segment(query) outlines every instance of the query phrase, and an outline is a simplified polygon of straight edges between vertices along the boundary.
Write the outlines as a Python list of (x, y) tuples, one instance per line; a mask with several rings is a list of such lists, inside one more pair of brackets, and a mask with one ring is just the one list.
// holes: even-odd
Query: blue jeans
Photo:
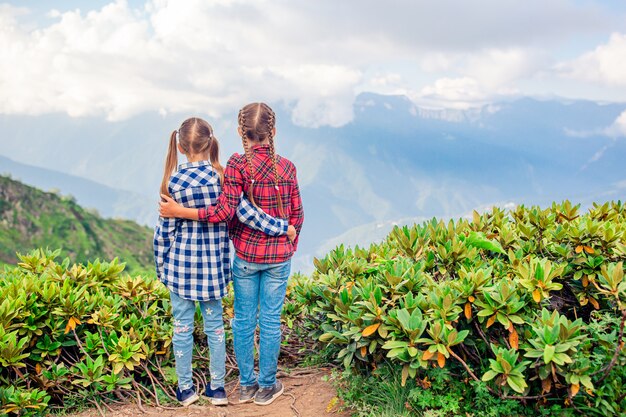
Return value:
[[(272, 264), (261, 264), (247, 262), (236, 256), (233, 263), (234, 299), (234, 312), (235, 316), (232, 322), (234, 341), (234, 348), (240, 375), (240, 385), (244, 387), (254, 385), (257, 381), (261, 388), (272, 387), (276, 381), (277, 364), (281, 341), (281, 316), (291, 264), (290, 260), (282, 263)], [(259, 367), (258, 382), (254, 371), (254, 335), (258, 322), (260, 331), (259, 354)]]
[[(192, 376), (192, 365), (194, 318), (196, 309), (196, 301), (189, 300), (181, 298), (174, 293), (170, 291), (170, 296), (174, 326), (173, 343), (179, 391), (183, 391), (194, 387)], [(207, 336), (210, 353), (210, 364), (211, 390), (224, 386), (225, 370), (225, 336), (223, 324), (223, 313), (221, 299), (199, 302), (204, 322), (204, 332)]]

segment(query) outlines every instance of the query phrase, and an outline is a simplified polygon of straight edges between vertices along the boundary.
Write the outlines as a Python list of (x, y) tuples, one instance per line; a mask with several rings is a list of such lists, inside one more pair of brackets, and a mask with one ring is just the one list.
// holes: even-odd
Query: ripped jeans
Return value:
[[(174, 324), (173, 345), (175, 357), (175, 363), (179, 390), (183, 391), (194, 387), (192, 376), (192, 362), (194, 319), (196, 308), (196, 301), (182, 299), (170, 290), (170, 295)], [(211, 390), (224, 386), (225, 370), (225, 336), (223, 324), (223, 313), (221, 299), (205, 301), (198, 301), (202, 313), (204, 324), (204, 332), (207, 336), (210, 353), (210, 380)]]

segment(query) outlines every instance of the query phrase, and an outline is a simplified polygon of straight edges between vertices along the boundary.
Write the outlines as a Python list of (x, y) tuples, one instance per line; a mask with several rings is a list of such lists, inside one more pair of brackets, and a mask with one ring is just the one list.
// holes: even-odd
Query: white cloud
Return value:
[[(606, 136), (615, 139), (622, 137), (626, 137), (626, 110), (620, 114), (610, 126), (602, 128), (598, 128), (590, 130), (585, 130), (563, 129), (568, 136), (576, 138), (585, 138), (597, 136)], [(589, 162), (595, 162), (603, 155), (606, 149), (601, 149)]]
[[(397, 0), (386, 2), (370, 0), (354, 1), (263, 0), (252, 2), (241, 0), (151, 0), (137, 8), (123, 0), (116, 0), (97, 10), (87, 12), (50, 10), (35, 30), (32, 23), (20, 25), (26, 10), (0, 4), (0, 114), (65, 112), (73, 116), (104, 115), (111, 120), (121, 120), (146, 111), (173, 112), (201, 112), (215, 118), (239, 108), (243, 103), (260, 100), (291, 105), (293, 122), (304, 126), (341, 125), (351, 121), (354, 96), (365, 88), (384, 94), (404, 94), (431, 103), (459, 109), (480, 105), (500, 95), (517, 94), (517, 81), (531, 76), (544, 61), (545, 50), (575, 34), (593, 34), (616, 26), (597, 6), (572, 3), (567, 0), (517, 2), (496, 0), (481, 0), (479, 4), (448, 0), (432, 3)], [(615, 35), (608, 47), (617, 47), (624, 41)], [(529, 33), (527, 21), (533, 21), (533, 30)]]
[(615, 138), (620, 137), (626, 137), (626, 110), (618, 116), (611, 126), (607, 127), (604, 132), (607, 136)]
[(426, 56), (425, 67), (441, 65), (449, 72), (454, 72), (459, 76), (438, 78), (434, 83), (422, 88), (419, 92), (412, 95), (415, 101), (425, 106), (464, 109), (482, 106), (502, 96), (511, 96), (520, 95), (520, 90), (515, 86), (518, 81), (531, 77), (540, 69), (545, 61), (542, 53), (534, 48), (509, 48), (505, 49), (486, 49), (471, 53), (455, 54), (448, 54), (440, 53), (435, 56), (440, 64), (432, 64), (433, 56)]
[(143, 46), (136, 41), (146, 37), (148, 30), (146, 23), (136, 20), (131, 10), (122, 2), (108, 4), (98, 12), (91, 12), (84, 16), (77, 12), (68, 12), (60, 15), (60, 21), (44, 29), (27, 32), (18, 27), (13, 30), (0, 29), (0, 39), (7, 42), (0, 48), (3, 56), (2, 64), (0, 112), (36, 114), (48, 112), (66, 112), (74, 117), (104, 112), (112, 119), (120, 118), (141, 110), (141, 103), (151, 99), (155, 92), (150, 90), (149, 61), (139, 53)]
[(460, 109), (462, 110), (485, 105), (494, 96), (475, 79), (470, 77), (460, 77), (458, 78), (442, 78), (437, 80), (431, 85), (426, 86), (418, 93), (411, 97), (417, 103), (427, 108), (437, 108)]
[(421, 69), (430, 73), (435, 73), (451, 71), (458, 62), (459, 58), (458, 54), (448, 53), (440, 51), (428, 53), (421, 56), (419, 60)]
[(327, 125), (332, 126), (341, 126), (351, 121), (353, 117), (352, 107), (354, 100), (354, 87), (360, 80), (361, 76), (360, 72), (347, 67), (335, 65), (302, 65), (295, 67), (269, 67), (273, 74), (280, 79), (281, 83), (286, 84), (290, 87), (290, 92), (297, 101), (292, 114), (292, 120), (295, 124), (312, 127)]
[(588, 162), (589, 163), (598, 162), (596, 161), (600, 160), (608, 148), (609, 148), (608, 145), (605, 145), (592, 156)]
[(592, 51), (586, 53), (571, 62), (562, 63), (557, 66), (557, 70), (565, 77), (608, 85), (622, 87), (626, 86), (626, 50), (626, 34), (618, 33), (613, 33), (607, 43), (597, 47)]
[(497, 91), (517, 80), (523, 78), (530, 76), (541, 67), (545, 60), (540, 51), (530, 48), (507, 48), (505, 49), (488, 49), (472, 55), (467, 58), (467, 74), (475, 78), (489, 88)]
[[(508, 0), (483, 0), (468, 2), (461, 2), (454, 0), (425, 1), (391, 0), (382, 2), (378, 0), (367, 0), (351, 1), (347, 0), (342, 2), (317, 1), (311, 6), (305, 8), (310, 23), (303, 28), (308, 29), (317, 22), (321, 22), (326, 30), (316, 33), (324, 39), (331, 37), (335, 39), (356, 38), (393, 46), (385, 52), (394, 53), (399, 49), (420, 53), (455, 52), (493, 48), (499, 49), (508, 47), (539, 46), (556, 43), (568, 39), (574, 34), (596, 33), (624, 23), (617, 20), (611, 21), (602, 9), (592, 4), (582, 4), (568, 0), (530, 0), (523, 2)], [(307, 5), (307, 0), (289, 0), (296, 7)], [(277, 1), (286, 5), (287, 0)]]
[(302, 126), (341, 125), (351, 120), (355, 86), (360, 80), (360, 70), (351, 67), (297, 58), (298, 50), (305, 48), (290, 41), (275, 39), (277, 33), (259, 22), (267, 22), (272, 7), (270, 3), (241, 4), (235, 1), (208, 2), (198, 1), (179, 2), (158, 0), (147, 4), (144, 10), (133, 9), (124, 0), (120, 0), (85, 14), (78, 11), (50, 14), (58, 20), (49, 26), (33, 31), (18, 27), (17, 16), (24, 10), (8, 7), (0, 8), (0, 48), (3, 58), (0, 68), (0, 113), (41, 114), (51, 112), (65, 112), (73, 116), (105, 114), (109, 120), (121, 120), (145, 111), (174, 112), (202, 112), (216, 118), (250, 101), (288, 102), (294, 105), (293, 119)]
[(396, 86), (402, 82), (402, 79), (400, 75), (395, 73), (390, 73), (388, 74), (380, 75), (373, 77), (370, 81), (371, 85), (373, 86), (385, 88), (386, 87), (392, 87)]

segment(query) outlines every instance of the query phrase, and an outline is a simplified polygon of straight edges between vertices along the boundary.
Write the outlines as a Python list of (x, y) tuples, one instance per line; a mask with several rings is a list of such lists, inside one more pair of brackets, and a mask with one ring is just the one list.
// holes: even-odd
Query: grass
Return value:
[(514, 400), (503, 400), (490, 394), (483, 383), (462, 380), (454, 372), (447, 369), (432, 368), (424, 371), (415, 379), (409, 379), (404, 387), (401, 384), (401, 369), (387, 363), (366, 375), (356, 374), (350, 371), (334, 372), (332, 382), (337, 390), (338, 396), (343, 402), (346, 409), (352, 410), (355, 417), (457, 417), (493, 417), (556, 416), (567, 417), (572, 416), (573, 409), (563, 409), (560, 404), (535, 408), (534, 404), (525, 405)]
[(382, 417), (403, 416), (416, 416), (407, 407), (410, 390), (416, 386), (412, 380), (405, 387), (401, 387), (401, 377), (389, 367), (383, 367), (368, 376), (354, 375), (348, 370), (341, 373), (337, 372), (333, 375), (333, 380), (339, 396), (344, 402), (346, 406), (354, 411), (354, 416), (361, 417), (378, 416)]

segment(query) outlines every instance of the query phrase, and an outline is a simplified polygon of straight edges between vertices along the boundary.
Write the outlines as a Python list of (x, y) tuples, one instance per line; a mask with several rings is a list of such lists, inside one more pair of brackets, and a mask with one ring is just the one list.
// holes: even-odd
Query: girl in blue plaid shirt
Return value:
[[(199, 400), (192, 379), (192, 361), (195, 302), (199, 302), (210, 351), (210, 385), (206, 386), (205, 394), (214, 405), (227, 405), (228, 401), (224, 388), (225, 368), (225, 344), (221, 298), (225, 296), (231, 276), (227, 223), (212, 223), (161, 217), (155, 229), (154, 246), (157, 276), (169, 288), (174, 324), (173, 345), (178, 379), (177, 398), (184, 406)], [(184, 121), (178, 130), (171, 133), (161, 192), (184, 206), (194, 208), (206, 207), (215, 203), (221, 191), (224, 170), (219, 161), (219, 145), (210, 125), (200, 118), (191, 118)], [(238, 211), (239, 220), (251, 227), (273, 236), (286, 234), (288, 227), (287, 221), (272, 217), (261, 211), (242, 198)], [(179, 166), (175, 173), (178, 157), (178, 150), (187, 157), (188, 162)]]

